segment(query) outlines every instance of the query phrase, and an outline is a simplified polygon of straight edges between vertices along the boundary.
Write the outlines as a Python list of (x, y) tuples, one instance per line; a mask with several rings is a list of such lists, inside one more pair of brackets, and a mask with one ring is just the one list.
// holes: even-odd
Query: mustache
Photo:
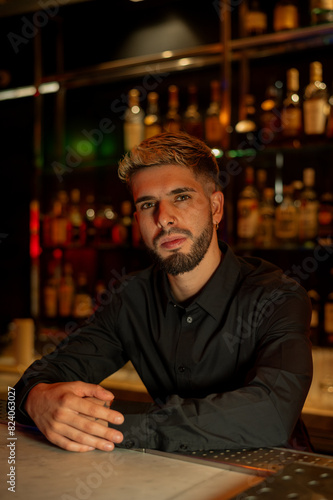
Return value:
[(189, 230), (177, 228), (171, 228), (168, 230), (162, 229), (158, 235), (154, 238), (153, 243), (156, 245), (161, 238), (165, 236), (168, 236), (172, 234), (182, 234), (187, 236), (191, 238), (193, 238), (193, 236), (191, 232)]

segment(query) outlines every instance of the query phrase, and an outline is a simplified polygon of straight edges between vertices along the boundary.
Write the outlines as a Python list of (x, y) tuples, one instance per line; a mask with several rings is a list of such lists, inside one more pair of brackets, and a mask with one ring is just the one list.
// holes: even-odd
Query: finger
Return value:
[[(70, 426), (77, 430), (86, 434), (102, 438), (105, 441), (113, 443), (118, 443), (122, 442), (123, 438), (123, 434), (118, 430), (108, 426), (100, 423), (97, 421), (93, 421), (79, 415), (75, 415), (70, 423)], [(72, 436), (67, 436), (72, 438)], [(95, 446), (95, 444), (92, 445)]]
[[(115, 443), (120, 443), (123, 439), (123, 435), (114, 429), (107, 429), (99, 424), (91, 422), (84, 418), (77, 416), (72, 425), (62, 424), (57, 423), (54, 427), (54, 432), (60, 436), (60, 437), (55, 438), (62, 442), (61, 446), (72, 451), (76, 451), (80, 450), (84, 451), (88, 451), (88, 448), (99, 449), (103, 451), (111, 451), (115, 448)], [(75, 443), (80, 446), (74, 446), (73, 443)], [(67, 439), (67, 441), (62, 439), (63, 437)]]
[(78, 412), (91, 420), (101, 420), (105, 421), (104, 425), (109, 425), (106, 423), (110, 422), (112, 424), (119, 425), (124, 422), (124, 416), (120, 412), (112, 410), (109, 406), (110, 402), (100, 400), (93, 398), (86, 397), (78, 399), (80, 400), (75, 402), (75, 406), (71, 406), (72, 410), (77, 410)]

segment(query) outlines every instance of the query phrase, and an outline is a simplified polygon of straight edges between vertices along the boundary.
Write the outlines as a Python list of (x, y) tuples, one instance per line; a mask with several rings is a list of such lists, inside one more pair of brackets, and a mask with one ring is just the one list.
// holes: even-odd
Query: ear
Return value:
[(222, 219), (223, 215), (224, 200), (224, 196), (222, 192), (220, 191), (215, 191), (211, 196), (211, 205), (213, 220), (214, 224), (218, 224)]
[(133, 214), (133, 215), (135, 219), (136, 223), (138, 223), (138, 215), (136, 210)]

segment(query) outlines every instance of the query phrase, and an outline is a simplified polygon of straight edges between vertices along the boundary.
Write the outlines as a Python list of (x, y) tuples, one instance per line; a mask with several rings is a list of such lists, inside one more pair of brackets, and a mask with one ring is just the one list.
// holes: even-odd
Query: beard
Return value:
[[(154, 249), (148, 248), (148, 251), (160, 268), (168, 274), (174, 276), (191, 271), (201, 262), (207, 252), (212, 240), (214, 228), (211, 215), (210, 216), (207, 221), (207, 225), (198, 237), (195, 239), (190, 231), (183, 229), (172, 228), (167, 231), (163, 229), (154, 240)], [(163, 236), (174, 234), (183, 234), (190, 237), (193, 241), (189, 254), (184, 254), (178, 249), (173, 250), (171, 255), (165, 258), (161, 257), (157, 250), (157, 241)]]

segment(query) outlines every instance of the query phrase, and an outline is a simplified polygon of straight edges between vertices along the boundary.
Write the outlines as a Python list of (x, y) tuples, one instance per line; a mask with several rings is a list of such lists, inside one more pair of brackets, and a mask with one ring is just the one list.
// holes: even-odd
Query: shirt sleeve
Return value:
[(18, 423), (29, 425), (35, 425), (24, 410), (25, 400), (30, 390), (39, 383), (51, 383), (73, 381), (80, 381), (97, 384), (123, 366), (128, 360), (121, 343), (115, 333), (116, 329), (112, 313), (108, 310), (103, 313), (92, 318), (80, 329), (74, 322), (67, 324), (67, 329), (72, 331), (57, 347), (53, 352), (34, 362), (25, 372), (15, 386), (16, 396), (16, 418)]
[(253, 367), (249, 371), (244, 385), (232, 391), (210, 394), (203, 398), (183, 398), (173, 394), (164, 404), (132, 405), (115, 401), (112, 407), (124, 413), (125, 422), (119, 429), (123, 432), (125, 437), (121, 446), (158, 449), (168, 451), (251, 448), (279, 446), (287, 446), (298, 420), (312, 380), (312, 359), (311, 346), (308, 336), (311, 308), (305, 290), (297, 293), (288, 293), (280, 303), (266, 303), (261, 315), (263, 318), (258, 329), (261, 336), (257, 346)]

